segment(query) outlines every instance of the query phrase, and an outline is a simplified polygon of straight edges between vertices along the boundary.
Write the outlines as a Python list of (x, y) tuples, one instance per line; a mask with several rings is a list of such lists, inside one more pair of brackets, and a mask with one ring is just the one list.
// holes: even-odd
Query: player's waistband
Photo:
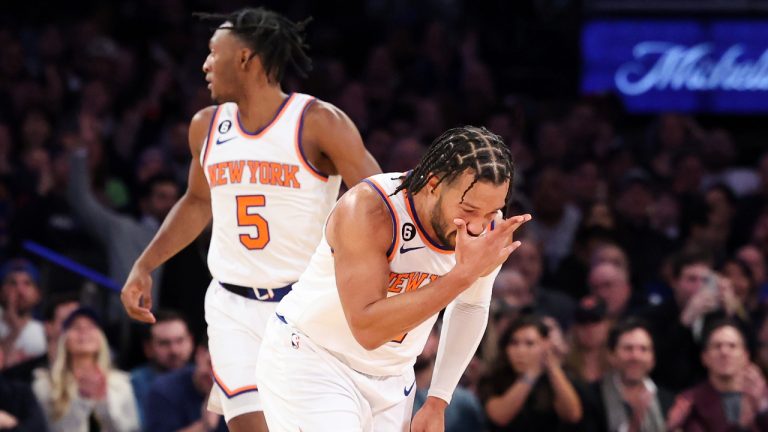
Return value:
[(398, 376), (409, 373), (413, 373), (413, 368), (409, 365), (403, 364), (402, 368), (398, 367), (386, 367), (382, 369), (374, 366), (373, 369), (365, 367), (365, 364), (357, 361), (338, 352), (331, 350), (314, 340), (308, 335), (288, 321), (285, 316), (275, 311), (275, 315), (280, 322), (286, 326), (286, 330), (292, 334), (292, 337), (297, 334), (303, 339), (311, 341), (314, 350), (330, 356), (355, 372), (373, 379), (379, 379), (394, 376)]
[(259, 301), (268, 302), (278, 302), (291, 291), (293, 283), (286, 286), (272, 289), (268, 288), (256, 288), (241, 286), (222, 282), (218, 282), (222, 287), (228, 291), (240, 296)]

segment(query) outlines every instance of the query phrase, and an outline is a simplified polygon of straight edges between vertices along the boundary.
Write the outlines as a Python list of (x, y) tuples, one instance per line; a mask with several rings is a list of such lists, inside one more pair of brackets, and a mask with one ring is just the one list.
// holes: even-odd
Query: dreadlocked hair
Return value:
[[(403, 181), (392, 194), (393, 196), (402, 190), (406, 190), (413, 195), (419, 192), (427, 183), (431, 176), (438, 176), (438, 185), (443, 182), (450, 183), (467, 170), (471, 170), (475, 178), (462, 195), (462, 202), (468, 191), (479, 181), (487, 181), (499, 186), (506, 181), (512, 182), (514, 171), (511, 151), (505, 144), (500, 136), (494, 134), (483, 127), (464, 126), (447, 130), (433, 142), (417, 166), (403, 177)], [(512, 190), (511, 185), (506, 198)]]
[[(257, 8), (244, 8), (228, 14), (195, 13), (194, 15), (204, 21), (218, 24), (217, 29), (225, 29), (229, 30), (247, 44), (260, 59), (269, 83), (279, 83), (283, 79), (286, 69), (289, 65), (293, 66), (300, 76), (305, 77), (312, 68), (312, 62), (306, 51), (309, 47), (304, 41), (304, 34), (306, 26), (312, 19), (311, 17), (299, 22), (294, 22), (276, 12), (261, 7)], [(226, 21), (227, 25), (218, 25)]]

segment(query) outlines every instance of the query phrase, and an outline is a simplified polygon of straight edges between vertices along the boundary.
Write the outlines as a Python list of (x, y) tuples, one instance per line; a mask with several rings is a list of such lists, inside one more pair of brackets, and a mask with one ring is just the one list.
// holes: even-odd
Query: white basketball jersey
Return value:
[(279, 288), (295, 282), (306, 266), (322, 235), (322, 228), (329, 212), (337, 198), (341, 179), (337, 176), (328, 177), (315, 169), (304, 157), (301, 140), (304, 113), (315, 98), (304, 94), (293, 93), (284, 102), (271, 122), (259, 131), (249, 132), (242, 126), (236, 103), (226, 103), (218, 106), (212, 118), (208, 136), (201, 155), (201, 163), (210, 187), (213, 221), (212, 236), (208, 257), (208, 265), (213, 277), (222, 282), (257, 288)]
[[(334, 258), (324, 235), (308, 267), (290, 293), (279, 304), (277, 310), (289, 323), (352, 368), (363, 373), (376, 376), (398, 375), (408, 368), (412, 367), (417, 357), (422, 351), (437, 317), (437, 313), (409, 332), (374, 350), (368, 351), (355, 340), (345, 318), (335, 280)], [(402, 173), (384, 173), (363, 180), (377, 192), (392, 214), (393, 227), (385, 226), (380, 229), (393, 229), (393, 241), (388, 254), (390, 269), (388, 297), (421, 288), (451, 270), (455, 264), (454, 251), (443, 247), (427, 236), (416, 214), (413, 202), (406, 192), (402, 191), (393, 196), (389, 196), (401, 182)]]

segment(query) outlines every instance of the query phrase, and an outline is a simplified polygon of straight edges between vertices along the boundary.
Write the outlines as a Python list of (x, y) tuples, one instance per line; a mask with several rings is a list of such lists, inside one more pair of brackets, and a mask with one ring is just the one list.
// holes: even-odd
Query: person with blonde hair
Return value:
[(49, 369), (37, 369), (34, 374), (33, 390), (43, 409), (51, 431), (82, 432), (97, 430), (104, 432), (131, 432), (139, 430), (138, 414), (129, 376), (127, 373), (112, 368), (108, 344), (95, 312), (88, 308), (78, 308), (63, 323), (63, 332), (59, 339), (55, 360)]

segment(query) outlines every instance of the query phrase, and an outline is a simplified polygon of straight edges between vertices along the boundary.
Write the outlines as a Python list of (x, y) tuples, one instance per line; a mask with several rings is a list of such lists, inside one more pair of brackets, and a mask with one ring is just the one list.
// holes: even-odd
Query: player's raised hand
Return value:
[(124, 286), (121, 292), (121, 300), (126, 311), (130, 317), (141, 322), (152, 323), (156, 321), (154, 316), (151, 311), (152, 303), (151, 291), (152, 283), (152, 279), (150, 273), (134, 266), (130, 273)]
[(531, 219), (529, 213), (504, 219), (498, 218), (494, 221), (494, 229), (488, 229), (483, 233), (477, 236), (471, 235), (468, 231), (466, 220), (454, 219), (457, 228), (455, 253), (456, 259), (456, 267), (461, 269), (473, 277), (481, 277), (489, 274), (504, 262), (511, 253), (520, 246), (520, 241), (513, 241), (513, 234), (520, 226)]

